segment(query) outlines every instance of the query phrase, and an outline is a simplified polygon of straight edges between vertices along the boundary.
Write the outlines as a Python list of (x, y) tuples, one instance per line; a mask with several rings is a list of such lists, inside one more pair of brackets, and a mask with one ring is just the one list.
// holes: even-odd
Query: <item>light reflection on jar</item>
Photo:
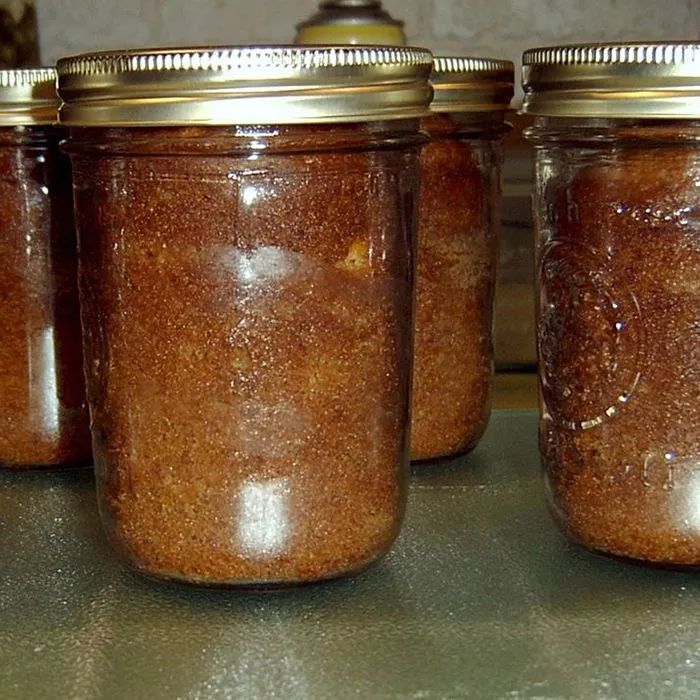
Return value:
[(252, 558), (260, 558), (273, 557), (285, 551), (290, 534), (289, 507), (290, 487), (287, 478), (278, 478), (263, 482), (248, 482), (243, 485), (237, 499), (235, 523), (240, 551)]

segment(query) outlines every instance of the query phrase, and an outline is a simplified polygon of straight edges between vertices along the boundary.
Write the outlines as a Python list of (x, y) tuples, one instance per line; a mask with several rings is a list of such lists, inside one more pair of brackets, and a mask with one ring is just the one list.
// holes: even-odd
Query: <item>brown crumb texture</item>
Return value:
[(539, 352), (542, 371), (543, 418), (541, 425), (541, 446), (554, 512), (572, 538), (593, 549), (655, 563), (692, 566), (700, 564), (700, 235), (700, 162), (695, 148), (675, 145), (653, 148), (628, 145), (612, 153), (594, 154), (570, 169), (565, 156), (553, 155), (555, 177), (545, 182), (541, 209), (552, 213), (541, 215)]
[(458, 125), (450, 125), (449, 117), (434, 117), (425, 125), (434, 135), (421, 154), (421, 192), (419, 208), (414, 374), (412, 404), (411, 457), (417, 460), (452, 455), (473, 448), (485, 430), (490, 412), (490, 388), (493, 358), (491, 326), (498, 246), (498, 205), (500, 198), (500, 144), (492, 139), (457, 137)]
[(14, 468), (87, 465), (91, 463), (91, 448), (87, 407), (85, 402), (77, 282), (77, 253), (72, 211), (71, 179), (69, 161), (58, 152), (58, 136), (51, 127), (0, 128), (0, 198), (3, 214), (0, 224), (0, 376), (0, 466)]
[[(83, 259), (82, 286), (89, 394), (94, 417), (98, 487), (102, 513), (111, 541), (133, 566), (151, 574), (208, 584), (290, 583), (326, 578), (357, 570), (386, 552), (397, 534), (405, 502), (411, 302), (410, 227), (417, 155), (413, 148), (291, 153), (309, 130), (298, 126), (267, 140), (269, 151), (250, 160), (247, 139), (219, 129), (169, 131), (163, 140), (171, 144), (191, 137), (188, 155), (150, 157), (130, 142), (132, 153), (111, 159), (87, 157), (76, 147), (77, 206)], [(232, 155), (203, 155), (202, 150), (221, 148), (221, 137)], [(320, 132), (321, 145), (334, 145), (333, 129)], [(144, 135), (144, 143), (155, 149), (161, 131)]]

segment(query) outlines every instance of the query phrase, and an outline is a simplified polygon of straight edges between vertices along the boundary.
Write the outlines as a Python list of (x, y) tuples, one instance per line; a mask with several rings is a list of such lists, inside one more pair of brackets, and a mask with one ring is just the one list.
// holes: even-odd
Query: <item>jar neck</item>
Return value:
[(421, 120), (421, 129), (427, 133), (432, 139), (447, 138), (469, 138), (500, 139), (510, 128), (510, 124), (506, 122), (504, 113), (496, 111), (484, 113), (467, 113), (463, 112), (447, 113), (435, 113)]
[(572, 117), (537, 117), (533, 126), (525, 130), (525, 137), (537, 147), (550, 144), (565, 143), (574, 145), (600, 147), (606, 144), (618, 146), (644, 146), (684, 144), (696, 145), (700, 144), (700, 120), (660, 119), (616, 119)]
[(327, 151), (368, 150), (398, 148), (420, 145), (426, 139), (419, 129), (419, 119), (339, 124), (231, 126), (133, 127), (105, 128), (72, 128), (64, 149), (71, 154), (93, 153), (126, 154), (144, 154), (247, 155), (254, 153), (314, 153)]

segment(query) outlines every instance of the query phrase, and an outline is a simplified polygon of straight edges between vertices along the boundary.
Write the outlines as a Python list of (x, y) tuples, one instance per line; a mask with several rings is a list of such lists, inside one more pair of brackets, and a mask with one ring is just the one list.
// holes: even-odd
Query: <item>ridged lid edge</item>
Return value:
[(511, 82), (514, 78), (514, 63), (508, 60), (500, 59), (463, 56), (435, 56), (433, 60), (433, 78), (442, 74), (466, 74), (473, 75), (481, 73), (494, 73), (499, 72), (511, 75)]
[(435, 112), (481, 112), (504, 111), (508, 108), (513, 96), (514, 88), (514, 65), (511, 61), (500, 59), (464, 56), (434, 56), (431, 81), (435, 94), (431, 109)]
[(700, 42), (632, 42), (628, 43), (600, 43), (545, 47), (528, 50), (523, 55), (523, 86), (525, 92), (522, 112), (538, 116), (569, 117), (663, 119), (667, 118), (688, 119), (700, 119)]
[(62, 59), (57, 63), (59, 96), (64, 100), (59, 110), (59, 123), (70, 126), (139, 126), (324, 123), (416, 118), (426, 115), (432, 92), (428, 81), (433, 56), (428, 50), (414, 47), (279, 45), (272, 46), (195, 47), (97, 52)]
[(178, 49), (152, 49), (96, 52), (61, 58), (56, 65), (59, 76), (113, 75), (119, 73), (139, 73), (161, 71), (205, 71), (222, 72), (270, 69), (312, 70), (335, 67), (418, 66), (432, 61), (431, 53), (427, 49), (408, 47), (329, 46), (325, 47), (289, 46), (236, 47), (198, 47)]
[(55, 123), (57, 118), (57, 109), (60, 102), (56, 89), (56, 72), (54, 68), (47, 67), (20, 69), (8, 69), (0, 70), (0, 126), (45, 125)]
[(598, 43), (534, 48), (523, 52), (523, 66), (540, 65), (559, 66), (582, 65), (617, 65), (632, 64), (641, 66), (684, 65), (697, 63), (700, 69), (700, 43), (684, 42), (662, 42), (656, 43), (631, 42), (627, 43)]

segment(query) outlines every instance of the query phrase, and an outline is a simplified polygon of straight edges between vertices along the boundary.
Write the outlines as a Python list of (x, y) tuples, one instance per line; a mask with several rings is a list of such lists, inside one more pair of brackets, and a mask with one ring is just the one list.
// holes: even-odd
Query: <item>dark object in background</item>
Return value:
[(17, 68), (38, 66), (39, 58), (36, 9), (34, 0), (0, 0), (0, 68)]
[(535, 328), (535, 301), (534, 238), (532, 218), (533, 148), (524, 139), (523, 130), (532, 123), (532, 118), (511, 112), (506, 117), (513, 128), (506, 133), (503, 143), (504, 152), (500, 247), (498, 274), (494, 304), (494, 352), (497, 371), (535, 372), (536, 367)]

